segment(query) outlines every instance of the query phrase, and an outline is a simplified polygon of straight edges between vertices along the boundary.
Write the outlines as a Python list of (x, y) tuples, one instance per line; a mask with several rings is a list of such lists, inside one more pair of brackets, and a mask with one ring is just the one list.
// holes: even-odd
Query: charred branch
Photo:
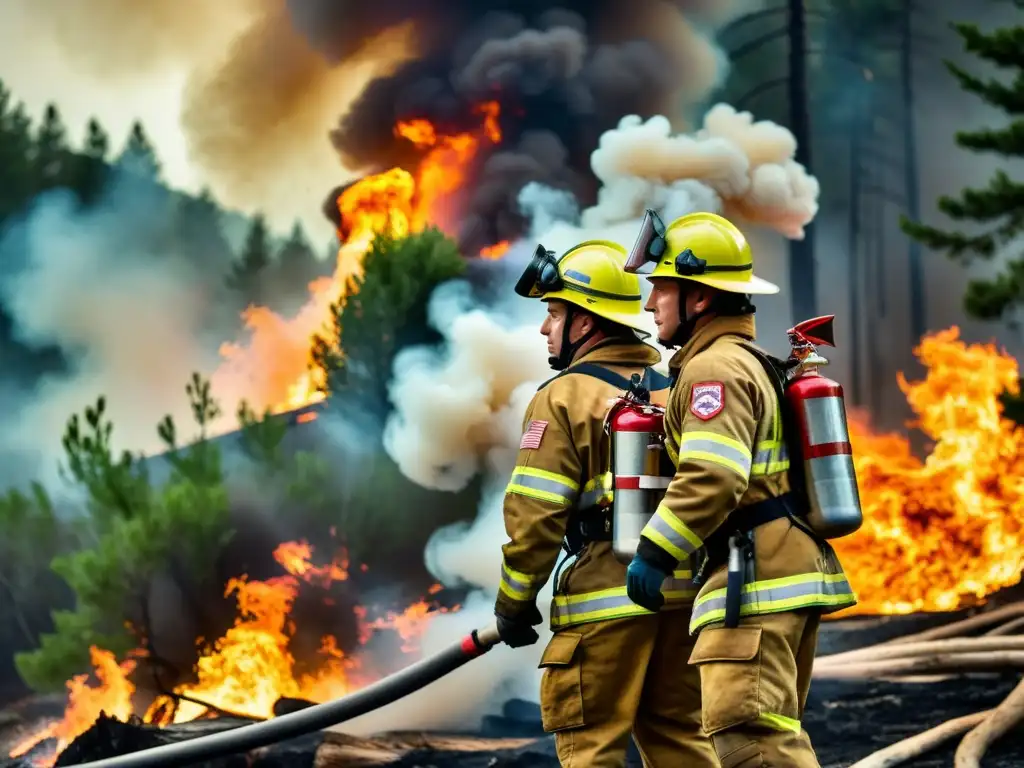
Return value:
[(180, 677), (180, 672), (175, 665), (159, 655), (156, 651), (152, 639), (152, 625), (148, 599), (143, 598), (139, 601), (142, 626), (140, 641), (146, 665), (149, 669), (156, 692), (172, 703), (167, 717), (173, 718), (179, 703), (185, 701), (202, 707), (209, 713), (222, 717), (232, 717), (253, 720), (258, 719), (233, 712), (201, 699), (173, 691), (171, 687), (166, 685), (161, 674), (161, 669), (168, 671), (176, 677)]

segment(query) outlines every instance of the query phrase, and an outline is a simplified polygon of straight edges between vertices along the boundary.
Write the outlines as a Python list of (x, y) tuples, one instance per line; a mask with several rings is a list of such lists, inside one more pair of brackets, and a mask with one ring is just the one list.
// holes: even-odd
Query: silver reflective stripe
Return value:
[(680, 462), (686, 459), (710, 461), (732, 469), (744, 477), (749, 477), (751, 470), (751, 457), (749, 451), (745, 451), (739, 444), (733, 445), (728, 444), (724, 441), (707, 438), (688, 437), (684, 435), (679, 451), (678, 457)]
[(778, 443), (767, 442), (758, 444), (751, 470), (751, 476), (760, 476), (773, 474), (787, 470), (789, 466), (788, 453), (785, 443)]
[[(679, 560), (699, 549), (702, 543), (696, 535), (691, 532), (689, 537), (679, 531), (665, 519), (665, 516), (674, 514), (663, 506), (659, 506), (655, 514), (649, 521), (641, 534), (650, 539), (655, 543), (661, 545)], [(680, 521), (676, 521), (678, 526), (685, 528), (685, 524)]]
[(612, 475), (609, 471), (591, 479), (584, 484), (584, 490), (579, 496), (577, 509), (584, 510), (597, 505), (604, 501), (613, 501)]
[[(624, 586), (611, 589), (577, 595), (557, 596), (552, 603), (551, 614), (552, 627), (561, 627), (589, 622), (649, 614), (650, 612), (634, 603), (627, 595)], [(661, 589), (667, 605), (691, 600), (697, 592), (690, 579), (673, 577), (665, 580)]]
[[(577, 497), (577, 488), (565, 482), (555, 479), (558, 476), (541, 476), (538, 471), (528, 472), (518, 468), (513, 473), (506, 491), (510, 493), (520, 493), (520, 495), (535, 495), (535, 497), (554, 501), (558, 500), (568, 504), (574, 503)], [(523, 493), (529, 491), (540, 492), (536, 494)]]
[[(852, 589), (844, 574), (833, 575), (816, 573), (750, 583), (745, 586), (740, 601), (740, 615), (753, 615), (792, 610), (812, 606), (836, 609), (857, 602)], [(703, 626), (724, 619), (726, 603), (726, 589), (722, 587), (698, 598), (691, 615), (690, 629), (691, 633)]]
[(613, 493), (611, 490), (599, 489), (585, 492), (579, 496), (578, 509), (583, 510), (598, 505), (603, 499), (613, 500)]
[(671, 483), (672, 477), (649, 475), (641, 475), (639, 478), (639, 488), (644, 490), (659, 489), (667, 489)]
[(503, 593), (514, 600), (521, 601), (529, 600), (535, 597), (538, 590), (534, 585), (534, 581), (528, 576), (512, 569), (502, 562), (500, 589)]

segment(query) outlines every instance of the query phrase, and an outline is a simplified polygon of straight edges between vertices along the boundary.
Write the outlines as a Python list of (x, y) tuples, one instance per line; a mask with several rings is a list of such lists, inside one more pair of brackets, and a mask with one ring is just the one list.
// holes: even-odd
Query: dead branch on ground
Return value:
[[(1024, 629), (1024, 600), (961, 620), (859, 649), (822, 657), (816, 661), (813, 676), (820, 679), (902, 678), (936, 673), (950, 676), (976, 672), (1002, 672), (1024, 669), (1024, 637), (1014, 636)], [(955, 768), (980, 768), (983, 755), (995, 742), (1024, 721), (1024, 677), (997, 708), (956, 718), (878, 751), (855, 763), (851, 768), (887, 768), (905, 763), (935, 748), (950, 739), (966, 733), (956, 751)]]
[(981, 711), (947, 721), (935, 727), (882, 749), (851, 765), (850, 768), (889, 768), (905, 763), (930, 751), (949, 739), (964, 733), (984, 721), (994, 710)]

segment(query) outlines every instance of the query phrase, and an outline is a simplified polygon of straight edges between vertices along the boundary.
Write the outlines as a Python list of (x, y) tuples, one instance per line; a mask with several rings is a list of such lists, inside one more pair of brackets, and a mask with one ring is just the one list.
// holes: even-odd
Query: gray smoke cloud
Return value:
[[(30, 347), (59, 349), (68, 362), (69, 372), (45, 375), (37, 381), (20, 384), (5, 370), (2, 413), (3, 449), (10, 460), (0, 464), (0, 481), (18, 485), (36, 476), (54, 487), (63, 431), (68, 417), (105, 396), (115, 428), (114, 449), (149, 452), (162, 449), (156, 434), (156, 422), (166, 414), (173, 415), (184, 437), (191, 434), (192, 419), (184, 387), (192, 371), (206, 372), (215, 366), (224, 325), (224, 294), (205, 287), (220, 279), (228, 264), (198, 264), (173, 247), (139, 245), (161, 240), (152, 234), (166, 224), (167, 198), (150, 194), (131, 178), (114, 182), (98, 205), (84, 212), (72, 194), (56, 191), (39, 196), (22, 219), (11, 224), (0, 241), (0, 298), (12, 319), (15, 338)], [(217, 391), (226, 415), (219, 429), (230, 429), (235, 406), (246, 391)]]

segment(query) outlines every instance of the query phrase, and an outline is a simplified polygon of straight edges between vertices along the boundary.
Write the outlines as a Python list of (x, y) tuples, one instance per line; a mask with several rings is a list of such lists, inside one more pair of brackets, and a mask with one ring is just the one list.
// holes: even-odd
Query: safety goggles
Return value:
[[(657, 264), (665, 254), (668, 246), (665, 225), (654, 210), (647, 209), (641, 227), (640, 233), (626, 261), (624, 268), (626, 272), (637, 273), (647, 263)], [(696, 256), (690, 249), (686, 248), (674, 257), (674, 267), (677, 274), (683, 277), (692, 277), (711, 272), (725, 272), (744, 271), (750, 269), (751, 264), (708, 266), (706, 260)]]
[(558, 261), (553, 252), (545, 249), (543, 245), (538, 245), (535, 253), (516, 284), (515, 289), (516, 294), (529, 298), (533, 298), (562, 289), (564, 284), (558, 269)]

